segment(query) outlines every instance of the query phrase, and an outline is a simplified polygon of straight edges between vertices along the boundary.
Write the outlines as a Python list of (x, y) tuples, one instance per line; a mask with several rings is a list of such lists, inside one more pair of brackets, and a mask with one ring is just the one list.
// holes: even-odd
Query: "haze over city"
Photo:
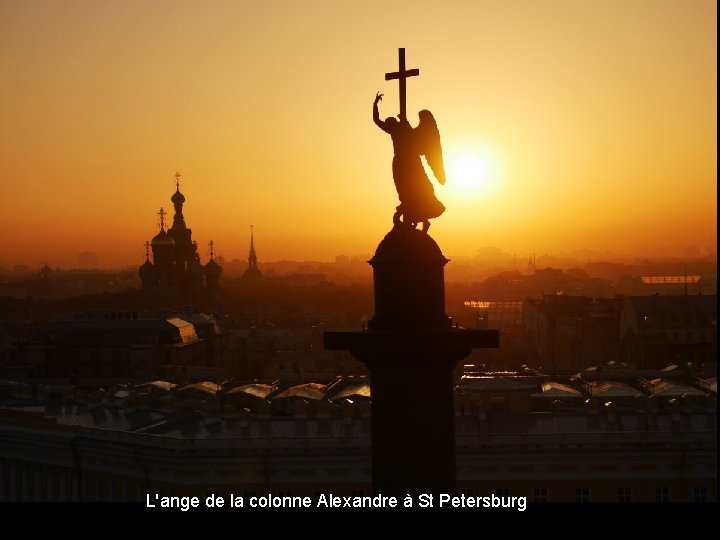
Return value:
[(353, 4), (328, 2), (132, 1), (118, 4), (83, 1), (30, 3), (12, 0), (0, 3), (1, 185), (0, 210), (5, 231), (0, 263), (73, 267), (80, 252), (94, 252), (103, 267), (133, 266), (144, 261), (143, 243), (157, 233), (157, 212), (175, 190), (174, 171), (181, 171), (187, 223), (195, 232), (203, 261), (211, 238), (225, 259), (246, 258), (251, 223), (264, 260), (333, 260), (337, 254), (370, 254), (388, 228), (396, 200), (389, 164), (393, 147), (371, 122), (371, 103), (376, 92), (383, 92), (382, 117), (397, 114), (397, 85), (384, 81), (383, 73), (397, 68), (396, 48), (407, 47), (408, 68), (419, 67), (421, 76), (408, 80), (408, 116), (415, 126), (419, 109), (430, 108), (438, 119), (449, 181), (435, 192), (448, 209), (431, 231), (448, 255), (474, 255), (485, 245), (519, 256), (587, 250), (619, 256), (702, 256), (716, 252), (716, 2), (630, 1), (415, 2), (368, 2)]
[[(327, 519), (361, 511), (475, 513), (475, 517), (539, 515), (547, 502), (624, 503), (717, 502), (717, 304), (716, 3), (709, 0), (484, 0), (339, 2), (328, 0), (129, 0), (120, 3), (91, 0), (2, 0), (0, 9), (0, 217), (0, 502), (131, 502), (143, 512), (231, 510), (221, 515), (295, 527), (298, 517)], [(668, 521), (641, 514), (646, 505), (631, 510), (644, 535)], [(713, 507), (692, 511), (695, 524)], [(613, 507), (595, 506), (606, 520)]]

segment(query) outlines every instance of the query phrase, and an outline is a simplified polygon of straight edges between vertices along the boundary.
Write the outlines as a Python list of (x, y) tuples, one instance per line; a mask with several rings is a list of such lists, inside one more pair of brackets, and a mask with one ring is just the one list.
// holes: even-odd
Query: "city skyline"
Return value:
[(132, 2), (117, 6), (83, 2), (29, 4), (12, 1), (0, 5), (0, 98), (5, 104), (0, 130), (3, 187), (0, 210), (7, 231), (0, 265), (47, 263), (69, 268), (81, 252), (96, 253), (102, 267), (134, 266), (144, 260), (144, 243), (157, 233), (157, 209), (169, 209), (177, 169), (186, 199), (185, 214), (205, 262), (210, 239), (226, 260), (246, 258), (251, 224), (255, 225), (261, 260), (330, 260), (339, 254), (372, 253), (375, 243), (388, 229), (396, 201), (389, 164), (393, 148), (372, 126), (371, 103), (377, 90), (387, 95), (381, 106), (382, 117), (397, 114), (397, 85), (383, 80), (383, 73), (397, 69), (397, 47), (406, 47), (408, 67), (420, 69), (420, 76), (408, 81), (408, 117), (414, 126), (419, 108), (431, 108), (439, 121), (449, 182), (435, 191), (449, 209), (431, 229), (448, 254), (475, 254), (481, 246), (493, 245), (520, 256), (590, 249), (626, 256), (683, 256), (690, 245), (700, 256), (716, 252), (716, 4), (635, 1), (626, 3), (548, 1), (512, 3), (486, 2), (417, 3), (410, 14), (400, 2), (339, 7), (327, 2), (245, 4), (230, 2)]

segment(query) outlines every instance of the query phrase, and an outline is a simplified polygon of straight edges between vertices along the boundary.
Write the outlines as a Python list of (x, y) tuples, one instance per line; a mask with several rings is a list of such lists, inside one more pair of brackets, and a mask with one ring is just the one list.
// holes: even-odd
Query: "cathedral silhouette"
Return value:
[[(201, 264), (196, 241), (192, 240), (192, 229), (187, 227), (183, 213), (183, 206), (186, 200), (179, 188), (180, 173), (176, 173), (176, 190), (171, 198), (174, 208), (173, 226), (166, 230), (166, 211), (161, 207), (158, 213), (159, 219), (159, 231), (150, 242), (145, 241), (146, 253), (146, 261), (138, 268), (144, 291), (155, 291), (165, 293), (188, 293), (193, 294), (217, 290), (222, 272), (222, 268), (214, 259), (214, 242), (210, 242), (210, 260), (205, 266)], [(152, 263), (149, 257), (152, 249)]]

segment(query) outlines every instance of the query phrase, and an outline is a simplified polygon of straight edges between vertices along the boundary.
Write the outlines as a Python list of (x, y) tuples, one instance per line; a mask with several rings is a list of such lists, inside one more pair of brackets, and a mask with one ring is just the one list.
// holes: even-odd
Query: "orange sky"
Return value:
[[(158, 207), (169, 208), (175, 170), (182, 172), (186, 220), (199, 244), (203, 263), (211, 238), (225, 258), (247, 257), (249, 224), (254, 224), (259, 259), (332, 259), (339, 254), (370, 254), (389, 228), (397, 198), (391, 174), (392, 145), (371, 120), (371, 104), (376, 90), (385, 93), (381, 116), (397, 115), (397, 83), (385, 82), (383, 73), (397, 69), (397, 47), (406, 47), (408, 67), (420, 68), (420, 76), (408, 80), (408, 114), (415, 125), (419, 108), (432, 109), (441, 132), (448, 174), (448, 185), (434, 188), (448, 209), (429, 229), (447, 256), (475, 253), (482, 246), (496, 246), (519, 256), (587, 248), (627, 255), (682, 255), (686, 245), (713, 252), (716, 244), (716, 3), (711, 0), (515, 0), (422, 2), (305, 0), (131, 0), (122, 2), (1, 0), (0, 11), (0, 266), (18, 263), (71, 267), (83, 250), (97, 253), (103, 266), (139, 264), (144, 260), (143, 242), (155, 235)], [(478, 166), (475, 177), (463, 178), (462, 159)]]

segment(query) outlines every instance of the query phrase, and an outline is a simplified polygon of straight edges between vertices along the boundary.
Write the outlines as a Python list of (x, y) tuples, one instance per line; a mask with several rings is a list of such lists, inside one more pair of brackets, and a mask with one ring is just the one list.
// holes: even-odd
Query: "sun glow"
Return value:
[(487, 195), (493, 191), (494, 183), (494, 171), (489, 156), (477, 152), (467, 151), (448, 156), (447, 165), (447, 182), (446, 187), (449, 192), (458, 197), (463, 198)]
[(487, 181), (487, 164), (477, 156), (470, 154), (465, 154), (460, 156), (453, 161), (451, 174), (455, 182), (465, 191), (475, 191), (482, 187)]

